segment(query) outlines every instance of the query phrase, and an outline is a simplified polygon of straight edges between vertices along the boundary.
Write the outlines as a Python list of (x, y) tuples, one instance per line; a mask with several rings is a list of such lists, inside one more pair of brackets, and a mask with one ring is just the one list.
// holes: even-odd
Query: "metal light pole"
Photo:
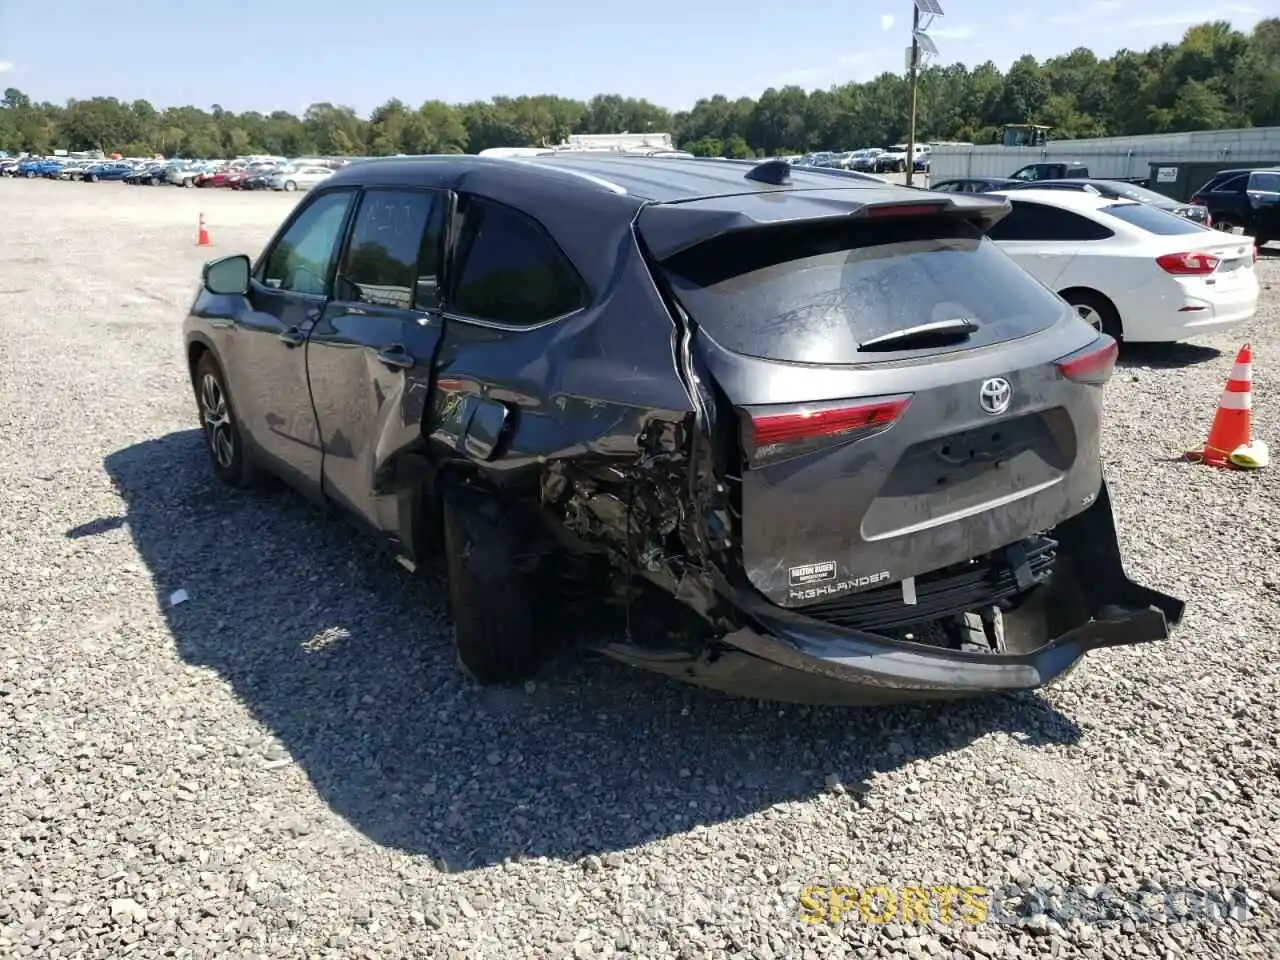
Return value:
[[(920, 61), (922, 52), (926, 55), (937, 56), (937, 47), (924, 31), (932, 22), (933, 17), (943, 15), (939, 0), (913, 0), (912, 31), (912, 42), (909, 52), (909, 76), (910, 98), (909, 123), (905, 181), (907, 186), (912, 186), (914, 177), (915, 146), (917, 115), (917, 99)], [(930, 19), (923, 29), (920, 23), (922, 14)]]
[(909, 187), (913, 185), (917, 104), (919, 44), (918, 34), (919, 30), (920, 10), (918, 5), (913, 4), (912, 30), (912, 41), (910, 55), (909, 82), (910, 92), (909, 125), (907, 148), (906, 173), (905, 183)]

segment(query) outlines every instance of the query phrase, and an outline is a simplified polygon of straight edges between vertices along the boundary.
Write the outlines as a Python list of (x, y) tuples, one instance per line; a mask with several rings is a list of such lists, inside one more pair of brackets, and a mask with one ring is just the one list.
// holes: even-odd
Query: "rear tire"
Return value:
[(1090, 290), (1074, 289), (1065, 291), (1061, 295), (1077, 312), (1080, 316), (1101, 332), (1109, 335), (1118, 341), (1122, 340), (1122, 324), (1118, 312), (1110, 301), (1100, 293)]
[(441, 504), (450, 613), (454, 628), (456, 660), (460, 669), (478, 683), (487, 685), (517, 682), (535, 674), (543, 659), (543, 649), (535, 629), (533, 594), (531, 580), (514, 566), (512, 537), (506, 532), (495, 504), (467, 495), (458, 488), (445, 489)]
[(296, 191), (297, 187), (296, 183), (290, 180), (285, 182), (284, 186), (284, 190), (288, 192)]
[(212, 353), (206, 351), (197, 362), (193, 379), (206, 449), (216, 476), (224, 483), (233, 487), (250, 487), (258, 480), (258, 471), (246, 453), (235, 408), (226, 385), (226, 378)]

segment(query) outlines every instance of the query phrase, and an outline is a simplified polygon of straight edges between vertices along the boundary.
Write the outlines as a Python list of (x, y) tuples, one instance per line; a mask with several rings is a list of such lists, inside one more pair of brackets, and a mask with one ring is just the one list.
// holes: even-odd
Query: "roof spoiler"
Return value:
[[(693, 247), (718, 238), (774, 227), (808, 224), (831, 224), (842, 220), (867, 221), (894, 219), (964, 219), (985, 232), (1010, 212), (1012, 203), (1005, 197), (985, 194), (964, 195), (929, 194), (866, 202), (849, 195), (854, 192), (841, 190), (837, 193), (825, 191), (797, 191), (793, 193), (765, 195), (775, 199), (743, 203), (744, 197), (714, 198), (708, 203), (698, 201), (666, 204), (651, 204), (642, 209), (637, 224), (650, 254), (660, 262)], [(721, 205), (717, 200), (739, 201), (732, 205)], [(785, 196), (787, 209), (781, 209), (779, 198)]]

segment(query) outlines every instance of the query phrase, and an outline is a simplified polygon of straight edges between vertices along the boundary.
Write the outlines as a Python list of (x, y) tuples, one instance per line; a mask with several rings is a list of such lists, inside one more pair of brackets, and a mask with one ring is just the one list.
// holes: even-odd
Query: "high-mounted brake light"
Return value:
[(1103, 384), (1110, 380), (1113, 373), (1119, 350), (1117, 341), (1108, 335), (1103, 335), (1084, 348), (1056, 361), (1057, 368), (1064, 377), (1080, 383)]
[(876, 433), (898, 420), (910, 405), (911, 395), (880, 399), (880, 400), (805, 407), (781, 411), (743, 410), (743, 442), (751, 462), (757, 464), (764, 460), (775, 459), (781, 454), (791, 456), (804, 452), (804, 447), (839, 439), (857, 439), (859, 434)]
[(948, 202), (937, 202), (935, 203), (897, 203), (875, 204), (867, 207), (863, 215), (867, 218), (888, 218), (926, 216), (939, 213), (947, 206)]
[(1181, 253), (1167, 254), (1157, 258), (1157, 264), (1169, 274), (1183, 276), (1201, 276), (1213, 273), (1221, 262), (1221, 258), (1213, 254), (1201, 252), (1185, 252)]

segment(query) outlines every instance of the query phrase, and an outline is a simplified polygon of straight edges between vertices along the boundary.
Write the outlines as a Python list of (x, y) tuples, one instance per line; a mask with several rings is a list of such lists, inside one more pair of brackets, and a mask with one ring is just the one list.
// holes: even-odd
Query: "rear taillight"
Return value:
[(1056, 367), (1063, 376), (1076, 382), (1092, 384), (1105, 384), (1112, 377), (1119, 351), (1117, 340), (1107, 335), (1102, 335), (1084, 348), (1056, 361)]
[(1169, 274), (1181, 276), (1203, 276), (1214, 272), (1221, 261), (1219, 257), (1212, 254), (1200, 252), (1185, 252), (1165, 255), (1157, 258), (1157, 264)]
[(740, 410), (744, 451), (752, 465), (793, 457), (833, 442), (848, 442), (881, 432), (899, 419), (910, 405), (910, 394), (871, 400), (847, 401), (829, 404), (813, 404), (800, 407), (760, 407)]
[(1204, 205), (1201, 197), (1197, 193), (1190, 198), (1188, 202), (1193, 205)]

